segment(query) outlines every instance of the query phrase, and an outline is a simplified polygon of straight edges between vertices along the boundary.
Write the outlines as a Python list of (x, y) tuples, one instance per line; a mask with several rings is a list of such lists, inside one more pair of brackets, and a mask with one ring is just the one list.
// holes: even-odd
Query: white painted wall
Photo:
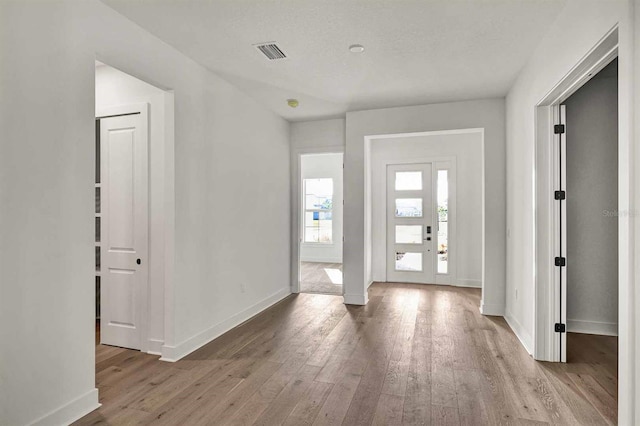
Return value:
[[(301, 164), (302, 168), (301, 173), (302, 179), (308, 179), (329, 178), (333, 179), (334, 192), (333, 197), (332, 232), (332, 244), (304, 243), (304, 231), (302, 231), (303, 241), (300, 248), (300, 257), (301, 261), (315, 262), (342, 263), (343, 209), (343, 153), (328, 154), (315, 154), (303, 155), (301, 159)], [(300, 218), (302, 226), (304, 227), (304, 211), (302, 209)]]
[(165, 92), (155, 87), (107, 65), (96, 67), (95, 103), (97, 113), (101, 108), (145, 102), (149, 104), (149, 289), (148, 312), (148, 348), (151, 353), (160, 353), (164, 340), (164, 271), (165, 249), (165, 134)]
[(599, 334), (617, 335), (618, 321), (618, 118), (617, 110), (618, 96), (617, 64), (611, 64), (565, 101), (567, 130), (566, 137), (567, 152), (566, 156), (567, 190), (566, 210), (567, 218), (567, 330), (572, 331)]
[(504, 310), (505, 228), (505, 127), (504, 99), (499, 99), (481, 100), (354, 112), (347, 113), (346, 124), (345, 181), (345, 217), (344, 276), (345, 299), (346, 303), (363, 304), (367, 300), (366, 289), (372, 278), (370, 274), (372, 257), (369, 249), (371, 242), (371, 218), (365, 210), (366, 201), (365, 190), (370, 183), (365, 181), (368, 171), (365, 165), (368, 161), (365, 146), (365, 136), (431, 131), (484, 128), (485, 134), (484, 142), (486, 205), (484, 229), (486, 237), (484, 250), (486, 258), (483, 272), (485, 285), (483, 293), (482, 309), (486, 314), (502, 315)]
[(291, 147), (293, 151), (309, 149), (316, 149), (326, 147), (345, 146), (345, 119), (339, 119), (322, 120), (302, 122), (295, 122), (291, 123)]
[(175, 202), (165, 198), (169, 210), (167, 238), (175, 233), (175, 260), (167, 263), (171, 284), (167, 291), (164, 357), (177, 358), (289, 293), (290, 226), (289, 209), (289, 124), (219, 78), (98, 1), (58, 1), (54, 2), (0, 1), (0, 126), (3, 134), (0, 144), (0, 359), (0, 418), (3, 424), (21, 425), (40, 420), (44, 424), (65, 424), (97, 406), (94, 376), (94, 332), (93, 247), (95, 63), (98, 59), (158, 87), (175, 91), (175, 149), (164, 154), (175, 159), (175, 169), (168, 167), (168, 188), (175, 186)]
[(455, 222), (456, 240), (450, 242), (455, 258), (455, 270), (449, 270), (455, 281), (451, 284), (475, 287), (481, 287), (482, 281), (482, 163), (482, 133), (435, 134), (422, 136), (379, 139), (372, 141), (372, 277), (372, 281), (386, 281), (386, 165), (420, 158), (454, 157), (456, 161), (456, 218)]

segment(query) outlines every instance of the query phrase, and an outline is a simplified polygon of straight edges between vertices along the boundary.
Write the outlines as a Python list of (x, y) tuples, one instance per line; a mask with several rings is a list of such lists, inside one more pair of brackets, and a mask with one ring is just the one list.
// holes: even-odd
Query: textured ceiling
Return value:
[[(292, 121), (341, 116), (347, 111), (503, 96), (566, 0), (228, 0), (102, 0), (107, 4), (158, 37), (220, 75), (282, 116)], [(251, 45), (275, 40), (287, 55), (288, 59), (268, 61)], [(362, 55), (349, 52), (348, 45), (363, 44), (367, 50)], [(300, 106), (294, 110), (286, 105), (287, 98), (299, 98)]]

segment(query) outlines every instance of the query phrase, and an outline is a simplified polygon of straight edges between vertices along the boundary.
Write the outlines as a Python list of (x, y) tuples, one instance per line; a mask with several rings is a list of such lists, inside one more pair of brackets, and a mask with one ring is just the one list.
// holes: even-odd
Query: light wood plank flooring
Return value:
[(300, 288), (301, 292), (309, 293), (332, 294), (343, 295), (342, 276), (342, 264), (336, 263), (304, 262), (300, 262)]
[[(494, 425), (503, 424), (526, 425), (600, 425), (616, 423), (616, 378), (612, 345), (572, 334), (568, 348), (573, 362), (565, 365), (536, 362), (528, 355), (502, 318), (480, 316), (478, 309), (480, 294), (479, 290), (448, 287), (393, 284), (374, 284), (370, 290), (370, 303), (365, 307), (344, 306), (341, 297), (311, 294), (292, 296), (229, 332), (177, 363), (163, 363), (155, 356), (108, 346), (97, 346), (96, 369), (102, 407), (76, 422), (80, 425), (106, 424), (211, 425), (401, 425)], [(582, 344), (586, 352), (577, 349)]]

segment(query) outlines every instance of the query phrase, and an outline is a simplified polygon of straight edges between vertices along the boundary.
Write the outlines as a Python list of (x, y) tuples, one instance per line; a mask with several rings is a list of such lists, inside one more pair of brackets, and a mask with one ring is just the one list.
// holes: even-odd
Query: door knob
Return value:
[(139, 266), (141, 264), (141, 260), (139, 257), (136, 261), (136, 262)]

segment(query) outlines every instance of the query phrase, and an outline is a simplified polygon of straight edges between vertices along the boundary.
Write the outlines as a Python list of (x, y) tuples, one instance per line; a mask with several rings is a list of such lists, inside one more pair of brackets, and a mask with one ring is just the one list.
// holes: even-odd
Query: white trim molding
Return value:
[(164, 345), (164, 341), (159, 339), (157, 339), (149, 338), (147, 342), (146, 351), (148, 354), (157, 355), (161, 355), (162, 353), (162, 346)]
[(287, 297), (291, 294), (290, 287), (282, 289), (224, 321), (214, 325), (209, 328), (174, 346), (164, 345), (163, 344), (160, 361), (175, 362), (203, 346), (246, 321)]
[(482, 280), (474, 279), (457, 279), (457, 284), (455, 285), (459, 287), (478, 288), (482, 288)]
[(529, 354), (529, 355), (533, 355), (533, 338), (520, 323), (516, 320), (514, 316), (507, 312), (504, 317), (507, 323)]
[(360, 294), (344, 294), (343, 296), (344, 300), (344, 304), (353, 305), (366, 305), (368, 302), (368, 293), (365, 291), (364, 295)]
[(611, 336), (618, 336), (618, 323), (592, 321), (588, 321), (573, 319), (567, 319), (567, 332)]
[(98, 401), (98, 389), (94, 388), (79, 397), (41, 417), (29, 424), (35, 426), (58, 425), (68, 424), (72, 423), (100, 407), (101, 405)]
[(505, 308), (503, 305), (491, 304), (487, 304), (482, 301), (480, 307), (480, 312), (482, 315), (491, 316), (504, 316), (505, 314)]

